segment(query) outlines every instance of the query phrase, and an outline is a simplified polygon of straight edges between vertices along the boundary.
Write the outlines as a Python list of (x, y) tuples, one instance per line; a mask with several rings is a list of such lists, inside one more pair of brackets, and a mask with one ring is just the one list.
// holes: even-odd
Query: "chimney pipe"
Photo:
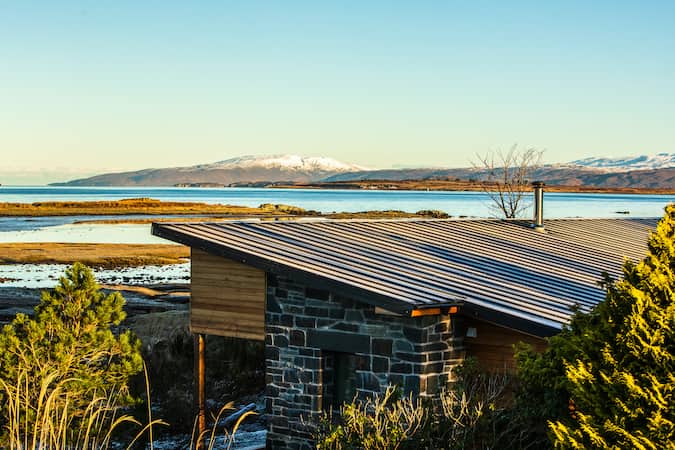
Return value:
[(544, 231), (543, 216), (543, 196), (545, 183), (541, 181), (536, 181), (532, 183), (534, 195), (534, 215), (532, 227), (537, 231)]

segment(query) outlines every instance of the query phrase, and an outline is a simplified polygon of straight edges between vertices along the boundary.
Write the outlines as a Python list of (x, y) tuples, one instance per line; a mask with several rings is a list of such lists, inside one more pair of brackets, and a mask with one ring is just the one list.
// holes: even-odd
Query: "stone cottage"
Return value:
[[(574, 309), (588, 310), (605, 297), (597, 283), (603, 271), (618, 277), (624, 257), (639, 259), (645, 254), (648, 229), (655, 227), (656, 219), (559, 219), (535, 227), (529, 222), (513, 220), (381, 220), (178, 223), (153, 224), (153, 234), (191, 247), (191, 277), (190, 327), (203, 351), (203, 334), (265, 340), (269, 448), (311, 448), (307, 421), (351, 398), (383, 391), (389, 383), (402, 386), (405, 391), (432, 398), (452, 380), (453, 370), (466, 356), (475, 356), (486, 367), (502, 370), (513, 366), (512, 345), (522, 340), (543, 349), (545, 337), (557, 333), (570, 317)], [(203, 380), (203, 364), (196, 364), (198, 378)]]

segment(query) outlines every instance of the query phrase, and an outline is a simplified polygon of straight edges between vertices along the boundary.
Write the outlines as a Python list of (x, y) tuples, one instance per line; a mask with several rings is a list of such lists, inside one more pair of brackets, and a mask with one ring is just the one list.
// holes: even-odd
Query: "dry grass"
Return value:
[[(198, 417), (195, 418), (191, 439), (190, 450), (212, 450), (217, 442), (218, 425), (225, 412), (234, 410), (234, 402), (229, 402), (220, 409), (213, 421), (213, 425), (204, 430), (202, 433), (198, 433)], [(242, 422), (248, 417), (257, 414), (249, 410), (239, 417), (230, 432), (224, 427), (220, 430), (223, 435), (223, 443), (224, 447), (217, 447), (230, 450), (235, 442), (235, 435)]]
[(444, 214), (439, 211), (420, 211), (416, 213), (411, 213), (395, 210), (384, 210), (382, 211), (345, 212), (334, 213), (326, 214), (325, 217), (332, 219), (389, 219), (412, 218), (424, 218), (437, 217), (438, 214)]
[[(188, 217), (168, 217), (146, 218), (131, 218), (127, 217), (118, 219), (96, 219), (80, 220), (73, 222), (75, 225), (85, 224), (89, 225), (94, 224), (110, 224), (114, 225), (121, 224), (139, 224), (162, 223), (167, 223), (186, 222), (190, 223), (201, 222), (221, 222), (239, 220), (245, 220), (254, 217), (260, 220), (283, 220), (287, 219), (291, 220), (302, 216), (297, 215), (275, 214), (263, 214), (259, 215), (254, 215), (208, 216), (196, 217), (192, 216)], [(310, 214), (313, 216), (319, 215), (317, 214)]]
[(159, 244), (104, 244), (72, 243), (0, 243), (0, 264), (71, 264), (78, 261), (92, 267), (129, 267), (145, 265), (163, 265), (180, 263), (190, 256), (189, 248), (181, 245)]
[[(152, 418), (152, 411), (148, 408), (148, 421), (145, 426), (131, 415), (121, 413), (120, 400), (124, 397), (123, 393), (116, 391), (96, 393), (83, 409), (76, 408), (66, 385), (75, 379), (65, 377), (57, 370), (42, 373), (38, 386), (30, 384), (31, 375), (28, 369), (22, 369), (14, 384), (9, 384), (0, 378), (0, 393), (5, 402), (4, 432), (2, 446), (10, 450), (39, 450), (43, 449), (72, 450), (107, 449), (111, 447), (114, 433), (122, 426), (134, 425), (139, 430), (125, 449), (129, 450), (147, 433), (150, 449), (153, 448), (153, 428), (167, 423)], [(145, 377), (147, 402), (150, 406), (149, 380), (145, 369)], [(34, 390), (39, 392), (38, 397), (33, 396)]]
[(83, 215), (103, 215), (170, 214), (181, 215), (185, 214), (244, 215), (295, 215), (304, 213), (304, 209), (286, 205), (263, 204), (256, 208), (252, 207), (191, 202), (170, 202), (147, 198), (137, 198), (113, 201), (56, 202), (16, 203), (0, 203), (0, 216), (60, 216)]

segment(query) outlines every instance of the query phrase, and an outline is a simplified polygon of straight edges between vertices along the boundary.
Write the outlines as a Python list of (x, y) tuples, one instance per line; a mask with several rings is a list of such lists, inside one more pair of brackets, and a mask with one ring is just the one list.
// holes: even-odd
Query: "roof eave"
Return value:
[(562, 329), (562, 324), (547, 324), (526, 318), (508, 314), (485, 307), (465, 302), (462, 307), (461, 311), (464, 316), (487, 322), (529, 335), (541, 338), (546, 338), (558, 334)]

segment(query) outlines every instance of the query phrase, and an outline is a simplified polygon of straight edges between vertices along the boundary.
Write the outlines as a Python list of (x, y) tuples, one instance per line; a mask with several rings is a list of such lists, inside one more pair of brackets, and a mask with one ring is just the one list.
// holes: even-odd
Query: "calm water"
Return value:
[[(157, 188), (59, 187), (22, 187), (0, 186), (0, 202), (19, 202), (105, 200), (144, 197), (174, 201), (188, 201), (256, 206), (265, 203), (282, 203), (325, 212), (340, 211), (352, 212), (370, 210), (400, 210), (411, 212), (427, 209), (442, 210), (453, 216), (467, 216), (488, 217), (494, 215), (490, 208), (487, 196), (480, 192), (395, 191), (277, 189), (253, 188)], [(675, 201), (675, 195), (639, 195), (547, 193), (545, 199), (545, 216), (549, 218), (572, 217), (627, 217), (617, 212), (629, 212), (629, 217), (661, 217), (665, 204)], [(529, 217), (530, 212), (524, 214)]]

